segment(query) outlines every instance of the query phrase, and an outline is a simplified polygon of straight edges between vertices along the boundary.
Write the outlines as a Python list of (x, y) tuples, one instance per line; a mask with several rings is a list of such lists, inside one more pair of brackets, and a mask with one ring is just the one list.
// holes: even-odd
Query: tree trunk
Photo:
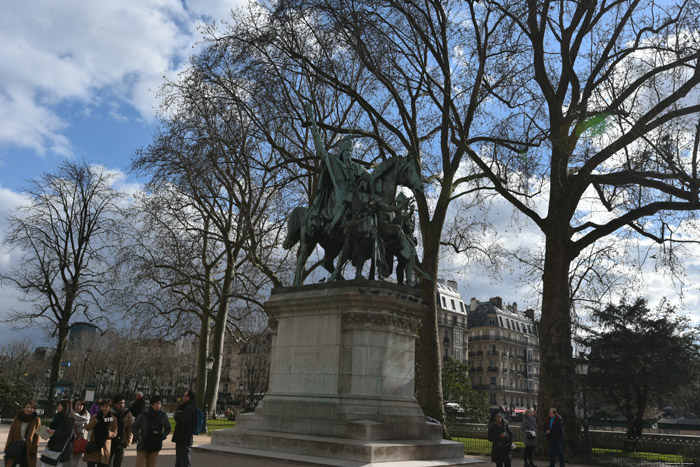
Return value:
[(207, 355), (208, 357), (209, 341), (209, 315), (208, 313), (202, 316), (199, 335), (199, 340), (197, 354), (197, 361), (196, 388), (195, 393), (198, 397), (197, 404), (203, 407), (206, 402), (205, 397), (205, 388), (207, 383), (206, 360)]
[(60, 364), (66, 347), (69, 327), (66, 323), (61, 322), (59, 324), (56, 349), (52, 359), (50, 379), (48, 383), (48, 392), (45, 409), (45, 414), (50, 416), (54, 414), (55, 404), (52, 383), (58, 381), (60, 369)]
[(424, 278), (420, 280), (422, 300), (428, 305), (426, 313), (422, 318), (419, 339), (419, 355), (420, 377), (418, 389), (418, 401), (425, 414), (439, 421), (444, 424), (444, 413), (441, 376), (441, 366), (442, 362), (438, 335), (436, 295), (437, 291), (436, 281), (438, 273), (438, 263), (439, 241), (425, 241), (429, 238), (440, 238), (439, 234), (435, 235), (429, 230), (436, 224), (432, 223), (424, 236), (424, 257), (420, 268), (434, 280)]
[(569, 269), (571, 261), (569, 251), (568, 222), (558, 222), (556, 228), (547, 233), (543, 282), (542, 314), (539, 329), (539, 345), (541, 358), (540, 371), (538, 405), (537, 409), (541, 439), (545, 439), (543, 428), (550, 408), (556, 408), (559, 415), (563, 418), (568, 439), (575, 444), (577, 429), (577, 422), (575, 414), (575, 392), (571, 337), (572, 337), (569, 286)]

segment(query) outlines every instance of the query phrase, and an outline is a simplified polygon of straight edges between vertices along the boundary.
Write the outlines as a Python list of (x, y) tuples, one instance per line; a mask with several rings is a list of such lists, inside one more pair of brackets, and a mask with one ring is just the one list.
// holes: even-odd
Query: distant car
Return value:
[(465, 415), (465, 411), (464, 409), (460, 404), (452, 402), (449, 402), (444, 404), (445, 413), (449, 416), (449, 415), (456, 416), (460, 416), (460, 417)]

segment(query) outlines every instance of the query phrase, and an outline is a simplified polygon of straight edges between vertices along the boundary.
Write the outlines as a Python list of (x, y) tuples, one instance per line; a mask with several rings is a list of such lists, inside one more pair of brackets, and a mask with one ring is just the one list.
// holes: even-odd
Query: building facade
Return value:
[(474, 389), (481, 391), (486, 395), (492, 408), (500, 407), (510, 412), (526, 409), (536, 409), (539, 381), (540, 362), (538, 333), (533, 310), (519, 311), (515, 302), (511, 305), (504, 306), (501, 297), (495, 297), (486, 302), (478, 302), (475, 298), (471, 299), (468, 309), (468, 326), (470, 378)]
[(457, 283), (454, 281), (444, 281), (439, 279), (437, 286), (438, 320), (438, 328), (441, 344), (441, 352), (443, 360), (451, 358), (462, 363), (467, 363), (468, 355), (467, 308), (457, 289)]

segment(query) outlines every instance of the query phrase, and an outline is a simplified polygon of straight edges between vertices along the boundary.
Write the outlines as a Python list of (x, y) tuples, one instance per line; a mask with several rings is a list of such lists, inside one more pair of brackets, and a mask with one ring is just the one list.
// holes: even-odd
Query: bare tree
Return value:
[[(169, 200), (160, 196), (160, 206), (165, 208), (167, 221), (176, 220), (175, 224), (166, 225), (151, 216), (166, 232), (172, 248), (184, 248), (183, 264), (149, 262), (156, 268), (170, 268), (164, 282), (175, 279), (170, 290), (178, 289), (184, 300), (177, 299), (178, 310), (197, 313), (199, 320), (199, 339), (197, 391), (207, 398), (205, 405), (214, 409), (221, 371), (221, 356), (225, 335), (240, 339), (250, 331), (241, 325), (246, 315), (263, 310), (261, 296), (268, 287), (281, 284), (278, 274), (284, 271), (284, 256), (277, 257), (287, 200), (283, 196), (286, 180), (275, 167), (281, 164), (279, 155), (246, 116), (245, 110), (202, 71), (196, 63), (178, 82), (165, 85), (164, 127), (148, 148), (140, 152), (134, 162), (134, 168), (152, 176), (149, 191), (156, 193), (173, 193)], [(204, 393), (204, 361), (210, 353), (215, 361)], [(162, 281), (157, 288), (170, 287)]]
[[(516, 82), (520, 90), (509, 106), (523, 115), (517, 131), (542, 142), (536, 149), (523, 144), (493, 146), (493, 151), (484, 151), (473, 145), (473, 137), (454, 124), (459, 145), (488, 177), (494, 188), (541, 230), (545, 238), (540, 335), (542, 344), (539, 408), (558, 407), (571, 433), (575, 431), (571, 295), (578, 282), (571, 276), (573, 263), (590, 247), (607, 236), (622, 230), (661, 244), (674, 240), (685, 240), (673, 232), (698, 209), (698, 138), (695, 128), (700, 112), (697, 96), (700, 74), (696, 1), (665, 2), (626, 0), (609, 2), (485, 2), (488, 7), (504, 13), (518, 33), (520, 46), (509, 59), (523, 68)], [(501, 91), (489, 91), (496, 103), (503, 100)], [(546, 202), (533, 205), (544, 196)]]
[(71, 325), (78, 317), (91, 322), (101, 321), (105, 303), (104, 298), (110, 287), (109, 275), (113, 268), (114, 252), (110, 250), (116, 244), (121, 210), (119, 206), (120, 194), (111, 187), (111, 176), (100, 167), (90, 166), (83, 162), (63, 162), (53, 174), (45, 174), (39, 179), (31, 181), (26, 193), (29, 201), (9, 218), (10, 226), (4, 241), (5, 247), (18, 250), (19, 257), (11, 271), (0, 276), (0, 280), (15, 287), (24, 293), (24, 300), (34, 305), (33, 311), (14, 311), (7, 320), (18, 326), (39, 324), (55, 341), (56, 347), (51, 366), (51, 381), (57, 380)]
[(270, 366), (271, 348), (272, 335), (268, 332), (256, 336), (252, 336), (241, 349), (242, 359), (245, 374), (246, 388), (248, 390), (249, 400), (251, 404), (255, 404), (255, 395), (267, 390)]

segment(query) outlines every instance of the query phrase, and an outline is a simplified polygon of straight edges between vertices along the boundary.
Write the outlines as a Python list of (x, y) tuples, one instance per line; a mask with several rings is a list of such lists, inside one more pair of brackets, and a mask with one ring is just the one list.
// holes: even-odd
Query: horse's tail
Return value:
[(291, 248), (301, 240), (301, 231), (307, 214), (308, 208), (303, 206), (301, 206), (294, 209), (287, 219), (287, 234), (282, 246), (287, 250)]

